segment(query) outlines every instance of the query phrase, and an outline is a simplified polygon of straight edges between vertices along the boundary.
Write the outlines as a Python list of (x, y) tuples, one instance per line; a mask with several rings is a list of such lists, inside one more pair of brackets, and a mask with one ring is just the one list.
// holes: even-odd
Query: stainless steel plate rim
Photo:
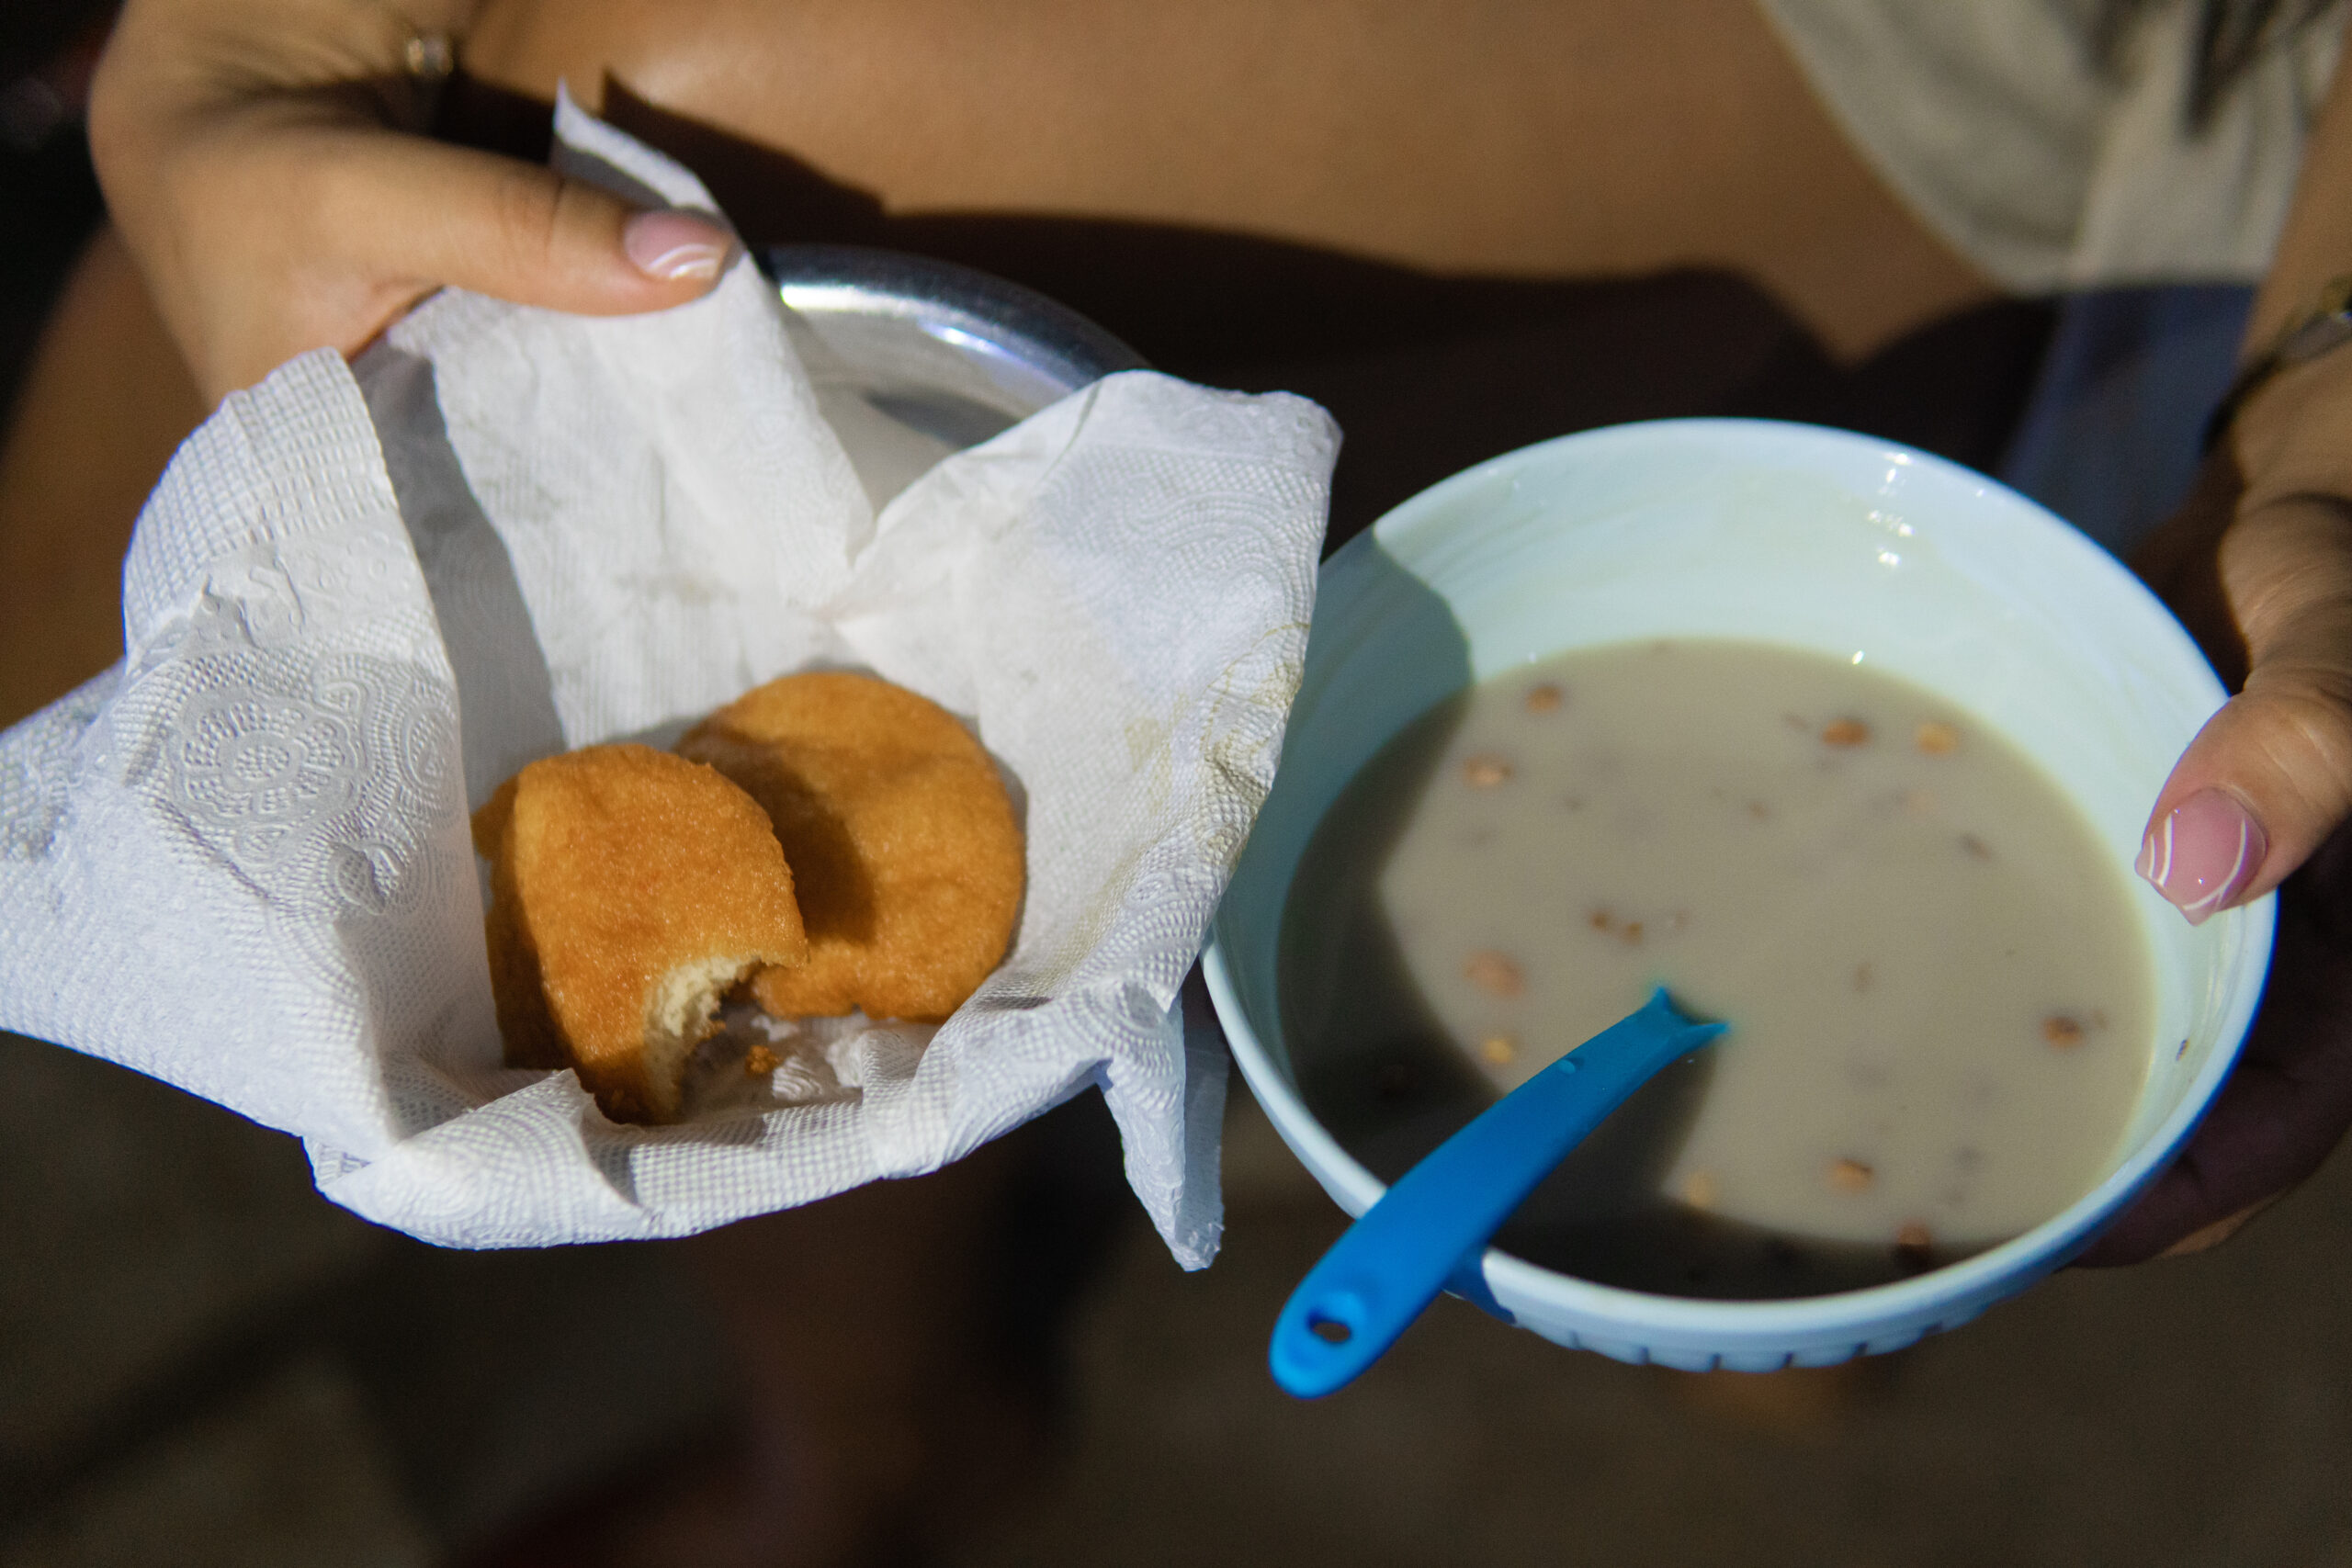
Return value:
[(896, 317), (964, 350), (1013, 358), (1069, 391), (1120, 370), (1144, 367), (1146, 362), (1125, 344), (1076, 311), (1032, 289), (956, 264), (867, 247), (794, 244), (764, 247), (756, 258), (788, 306), (806, 314)]

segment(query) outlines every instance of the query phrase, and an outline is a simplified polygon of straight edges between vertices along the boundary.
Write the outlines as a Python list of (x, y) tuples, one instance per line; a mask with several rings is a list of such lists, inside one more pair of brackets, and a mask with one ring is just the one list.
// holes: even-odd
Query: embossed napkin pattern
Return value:
[[(1219, 1238), (1216, 1134), (1225, 1080), (1221, 1044), (1184, 1027), (1179, 990), (1272, 773), (1302, 658), (1336, 429), (1302, 400), (1222, 394), (1142, 372), (1102, 381), (934, 469), (874, 516), (793, 355), (775, 293), (743, 263), (706, 300), (657, 317), (582, 321), (451, 293), (429, 302), (353, 367), (321, 351), (234, 397), (185, 446), (141, 518), (124, 572), (125, 660), (0, 738), (0, 1026), (124, 1063), (302, 1138), (325, 1195), (368, 1217), (447, 1246), (509, 1247), (679, 1235), (946, 1163), (1075, 1093), (1100, 1087), (1122, 1130), (1130, 1180), (1181, 1262), (1205, 1264)], [(521, 762), (560, 748), (626, 737), (660, 740), (759, 680), (811, 665), (869, 668), (963, 715), (1019, 784), (1031, 883), (1013, 953), (968, 1005), (938, 1029), (845, 1020), (780, 1032), (781, 1068), (758, 1093), (671, 1128), (609, 1123), (571, 1076), (504, 1068), (492, 1011), (468, 809)], [(679, 206), (710, 205), (690, 175), (564, 104), (557, 128), (570, 165)]]

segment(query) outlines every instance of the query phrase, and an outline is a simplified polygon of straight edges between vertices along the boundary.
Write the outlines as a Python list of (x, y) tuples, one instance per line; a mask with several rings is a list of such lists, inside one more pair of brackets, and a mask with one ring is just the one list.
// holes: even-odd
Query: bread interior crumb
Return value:
[(644, 1030), (644, 1072), (649, 1093), (661, 1099), (655, 1111), (665, 1119), (676, 1113), (683, 1079), (693, 1048), (715, 1030), (717, 1010), (724, 993), (747, 976), (766, 956), (758, 953), (708, 956), (674, 966), (664, 974), (649, 1001)]

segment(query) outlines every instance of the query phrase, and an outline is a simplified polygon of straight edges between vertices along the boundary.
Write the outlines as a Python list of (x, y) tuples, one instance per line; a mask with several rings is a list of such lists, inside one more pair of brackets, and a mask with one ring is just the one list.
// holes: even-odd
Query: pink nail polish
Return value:
[(2233, 796), (2212, 788), (2192, 795), (2150, 830), (2134, 869), (2197, 925), (2225, 907), (2256, 874), (2267, 851), (2267, 834)]
[(728, 231), (707, 220), (684, 212), (650, 209), (634, 216), (625, 226), (623, 239), (625, 252), (641, 273), (663, 280), (716, 277), (730, 255), (734, 244)]

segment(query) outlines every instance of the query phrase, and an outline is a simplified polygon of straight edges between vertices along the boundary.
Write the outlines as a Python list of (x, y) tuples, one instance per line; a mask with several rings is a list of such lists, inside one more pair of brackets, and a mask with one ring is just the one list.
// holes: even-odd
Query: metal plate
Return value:
[(1122, 343), (1075, 312), (1025, 288), (956, 265), (889, 252), (840, 246), (775, 246), (759, 253), (758, 260), (788, 306), (787, 331), (814, 383), (820, 409), (840, 436), (877, 509), (944, 456), (987, 439), (1077, 389), (1118, 370), (1143, 367), (1144, 362)]

